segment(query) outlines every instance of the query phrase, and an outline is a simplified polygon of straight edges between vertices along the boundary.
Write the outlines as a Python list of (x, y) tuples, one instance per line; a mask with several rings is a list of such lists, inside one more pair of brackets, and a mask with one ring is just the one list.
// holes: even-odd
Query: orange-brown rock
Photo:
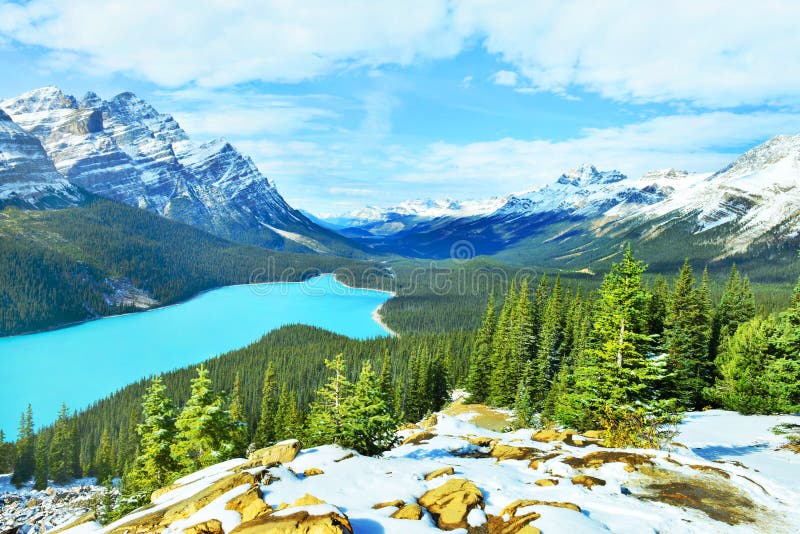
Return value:
[(292, 507), (305, 506), (309, 506), (313, 505), (326, 504), (326, 502), (310, 494), (305, 494), (304, 496), (298, 499), (293, 503)]
[(636, 467), (642, 465), (652, 465), (651, 456), (644, 455), (630, 452), (614, 451), (596, 451), (588, 454), (582, 457), (567, 457), (562, 462), (574, 468), (598, 468), (607, 463), (611, 463), (620, 462), (632, 467)]
[(324, 474), (324, 470), (317, 468), (309, 468), (304, 471), (303, 474), (306, 477), (316, 476)]
[(558, 479), (544, 478), (545, 479), (540, 479), (535, 482), (535, 484), (542, 487), (546, 487), (558, 485), (559, 482)]
[(579, 506), (572, 503), (564, 502), (544, 501), (531, 499), (525, 499), (521, 500), (518, 500), (511, 503), (502, 510), (501, 515), (515, 516), (518, 509), (533, 506), (549, 506), (569, 509), (579, 513), (581, 512), (581, 508)]
[(484, 437), (477, 437), (470, 436), (463, 438), (468, 442), (479, 447), (491, 447), (496, 440), (492, 438)]
[(393, 513), (390, 517), (395, 519), (414, 520), (420, 520), (423, 515), (423, 511), (419, 504), (412, 503), (403, 506)]
[(603, 486), (606, 484), (605, 480), (587, 475), (578, 475), (572, 478), (573, 484), (582, 485), (589, 489), (597, 485)]
[(220, 521), (215, 519), (213, 519), (188, 527), (183, 530), (183, 534), (225, 534), (225, 532)]
[(530, 447), (523, 447), (498, 443), (496, 443), (491, 447), (490, 456), (499, 460), (529, 460), (535, 457), (541, 453), (540, 450)]
[(451, 465), (434, 471), (429, 473), (425, 476), (425, 480), (431, 480), (441, 476), (450, 475), (454, 475), (454, 469)]
[(403, 441), (402, 445), (412, 444), (414, 445), (418, 445), (436, 436), (433, 432), (423, 431), (410, 436)]
[(301, 443), (297, 440), (289, 440), (264, 448), (255, 451), (248, 457), (248, 461), (237, 467), (238, 471), (262, 466), (267, 467), (291, 462), (297, 455), (301, 449)]
[(516, 517), (511, 517), (488, 515), (487, 530), (489, 534), (541, 534), (541, 530), (529, 523), (541, 517), (537, 512), (532, 512)]
[(420, 422), (419, 425), (422, 428), (426, 430), (430, 430), (434, 428), (438, 423), (438, 417), (436, 413), (433, 413), (426, 419)]
[(403, 500), (397, 499), (398, 500), (389, 501), (375, 504), (372, 508), (375, 509), (380, 509), (388, 507), (395, 507), (399, 508), (403, 507), (405, 503)]
[(559, 431), (554, 429), (542, 429), (533, 434), (531, 439), (535, 441), (545, 442), (564, 441), (569, 436), (577, 433), (572, 430)]
[(445, 530), (468, 527), (466, 517), (473, 508), (483, 506), (483, 493), (471, 481), (463, 479), (450, 479), (441, 486), (430, 490), (418, 499), (419, 504), (423, 506), (432, 514), (440, 529)]
[(346, 515), (338, 509), (332, 508), (319, 515), (315, 515), (307, 510), (301, 509), (294, 511), (290, 508), (280, 512), (271, 514), (248, 522), (242, 523), (228, 534), (352, 534), (353, 530)]
[(271, 513), (271, 508), (264, 502), (262, 493), (259, 487), (256, 485), (247, 490), (246, 492), (230, 500), (226, 504), (225, 509), (239, 512), (241, 515), (241, 521), (244, 522), (250, 521), (266, 514)]

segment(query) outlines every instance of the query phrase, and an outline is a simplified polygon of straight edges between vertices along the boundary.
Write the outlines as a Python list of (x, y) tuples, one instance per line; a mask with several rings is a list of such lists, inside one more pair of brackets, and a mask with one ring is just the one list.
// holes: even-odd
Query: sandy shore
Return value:
[(384, 302), (373, 311), (372, 315), (372, 319), (377, 323), (393, 337), (399, 337), (399, 334), (386, 325), (382, 319), (380, 312), (384, 304)]

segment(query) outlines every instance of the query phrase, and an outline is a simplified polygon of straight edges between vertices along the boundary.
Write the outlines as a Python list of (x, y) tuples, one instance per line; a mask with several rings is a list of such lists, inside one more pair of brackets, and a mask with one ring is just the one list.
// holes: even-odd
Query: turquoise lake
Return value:
[(336, 281), (333, 275), (323, 275), (302, 283), (285, 283), (232, 286), (211, 290), (183, 303), (150, 311), (100, 319), (53, 331), (0, 339), (0, 426), (10, 439), (16, 437), (20, 414), (30, 401), (36, 427), (53, 422), (63, 401), (71, 409), (80, 409), (138, 379), (199, 362), (219, 354), (245, 346), (269, 331), (284, 325), (301, 323), (321, 327), (356, 339), (389, 335), (372, 317), (373, 311), (391, 297), (388, 293), (347, 287)]

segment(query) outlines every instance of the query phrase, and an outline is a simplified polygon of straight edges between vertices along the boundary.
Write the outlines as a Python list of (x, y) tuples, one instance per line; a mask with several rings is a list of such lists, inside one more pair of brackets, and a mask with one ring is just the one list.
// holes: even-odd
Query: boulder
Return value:
[(405, 445), (409, 444), (418, 445), (436, 436), (433, 432), (423, 431), (410, 436), (403, 441), (400, 445)]
[(496, 440), (492, 438), (484, 437), (479, 437), (469, 436), (464, 438), (468, 442), (474, 445), (481, 447), (491, 447)]
[(195, 494), (168, 507), (136, 518), (119, 526), (108, 532), (108, 534), (126, 534), (159, 532), (169, 525), (178, 520), (188, 518), (205, 506), (225, 493), (237, 487), (245, 484), (252, 487), (258, 484), (257, 476), (247, 472), (241, 472), (228, 475), (217, 481)]
[(388, 507), (394, 507), (399, 508), (403, 507), (405, 503), (403, 500), (397, 499), (398, 500), (389, 501), (375, 504), (372, 508), (377, 510)]
[(264, 503), (262, 492), (258, 486), (253, 486), (241, 495), (232, 499), (226, 504), (225, 509), (239, 512), (242, 516), (241, 521), (244, 522), (252, 520), (266, 514), (271, 513), (271, 508)]
[(556, 479), (544, 478), (545, 479), (540, 479), (535, 482), (536, 485), (543, 487), (555, 486), (558, 485), (559, 481), (560, 480)]
[(589, 489), (590, 489), (596, 485), (604, 486), (606, 484), (605, 480), (598, 478), (586, 475), (578, 475), (572, 478), (572, 483), (578, 485), (582, 485)]
[(598, 468), (607, 463), (621, 462), (632, 468), (642, 465), (652, 465), (651, 456), (644, 455), (630, 452), (614, 451), (599, 451), (589, 453), (582, 457), (568, 457), (563, 460), (564, 463), (574, 468)]
[(570, 436), (577, 433), (573, 430), (568, 430), (560, 431), (553, 429), (542, 429), (533, 434), (531, 439), (535, 441), (546, 442), (563, 441)]
[(491, 447), (490, 456), (499, 460), (529, 460), (537, 456), (542, 451), (531, 447), (522, 447), (498, 443), (496, 443)]
[(533, 506), (548, 506), (569, 509), (579, 513), (581, 512), (581, 508), (573, 503), (563, 502), (544, 501), (531, 499), (524, 499), (515, 501), (505, 507), (500, 514), (503, 516), (515, 516), (518, 509)]
[(582, 433), (583, 436), (590, 439), (603, 439), (604, 437), (604, 432), (600, 430), (590, 430)]
[(467, 528), (467, 516), (474, 507), (483, 507), (483, 493), (471, 481), (463, 479), (450, 479), (441, 486), (428, 491), (418, 499), (419, 504), (423, 506), (432, 514), (441, 530), (452, 530), (458, 528)]
[(310, 469), (306, 469), (303, 473), (304, 476), (307, 477), (315, 476), (324, 474), (324, 470), (317, 468), (308, 468)]
[(179, 488), (181, 486), (178, 484), (173, 484), (154, 490), (151, 494), (150, 499), (151, 503), (155, 503), (158, 498), (175, 489)]
[(291, 462), (297, 455), (301, 449), (301, 443), (297, 440), (287, 440), (265, 448), (260, 449), (255, 451), (248, 457), (248, 461), (238, 466), (237, 470), (240, 471), (257, 467), (268, 467)]
[(433, 413), (426, 419), (420, 422), (419, 426), (425, 430), (432, 430), (438, 423), (438, 417), (436, 413)]
[(541, 534), (541, 531), (530, 523), (542, 516), (534, 511), (517, 517), (497, 516), (489, 515), (488, 520), (488, 532), (492, 534)]
[(225, 534), (225, 532), (220, 521), (215, 519), (213, 519), (191, 526), (183, 530), (183, 534)]
[(326, 502), (310, 494), (305, 494), (304, 496), (298, 499), (293, 503), (292, 507), (307, 506), (318, 505), (322, 504), (326, 504)]
[(414, 520), (420, 520), (423, 515), (423, 511), (419, 504), (413, 503), (402, 506), (390, 516), (395, 519)]
[(338, 509), (332, 506), (325, 505), (317, 507), (312, 507), (295, 510), (291, 508), (262, 517), (251, 521), (242, 523), (233, 529), (229, 534), (352, 534), (353, 530), (346, 515)]
[(425, 480), (428, 481), (442, 476), (449, 475), (454, 475), (454, 469), (451, 465), (434, 471), (429, 473), (425, 476)]

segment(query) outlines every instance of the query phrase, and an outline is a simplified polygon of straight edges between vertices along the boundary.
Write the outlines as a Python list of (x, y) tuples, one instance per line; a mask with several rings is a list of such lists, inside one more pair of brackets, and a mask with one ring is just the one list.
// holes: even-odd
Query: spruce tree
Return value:
[(18, 488), (29, 481), (33, 477), (35, 468), (35, 440), (32, 407), (28, 404), (26, 411), (21, 414), (16, 447), (16, 461), (11, 481)]
[(535, 410), (533, 398), (536, 393), (534, 389), (536, 371), (534, 362), (530, 359), (525, 365), (523, 373), (519, 382), (513, 408), (515, 415), (514, 425), (518, 428), (530, 428), (534, 424)]
[(534, 406), (541, 409), (559, 365), (558, 356), (564, 330), (563, 317), (563, 294), (559, 275), (547, 302), (542, 316), (537, 349), (533, 368), (532, 399)]
[(108, 429), (104, 427), (101, 437), (99, 445), (95, 453), (93, 464), (94, 464), (94, 474), (99, 484), (102, 484), (111, 479), (114, 472), (114, 453)]
[(233, 389), (231, 393), (230, 402), (230, 418), (232, 427), (230, 439), (232, 446), (232, 455), (241, 457), (245, 455), (249, 444), (249, 435), (246, 415), (242, 396), (240, 376), (238, 371), (235, 376)]
[(49, 467), (48, 465), (50, 454), (49, 440), (46, 432), (40, 432), (36, 439), (35, 459), (34, 478), (34, 489), (39, 490), (43, 490), (47, 488), (49, 481)]
[(627, 405), (650, 400), (648, 387), (658, 378), (657, 368), (644, 355), (651, 338), (646, 333), (646, 309), (647, 299), (641, 281), (645, 266), (633, 257), (629, 245), (621, 262), (614, 264), (604, 279), (595, 309), (590, 337), (587, 347), (576, 364), (574, 390), (568, 394), (567, 408), (557, 412), (563, 424), (581, 428), (597, 428), (608, 409), (619, 410)]
[(331, 360), (325, 360), (325, 364), (331, 373), (328, 380), (316, 393), (316, 398), (311, 407), (311, 411), (309, 415), (306, 435), (310, 445), (316, 445), (332, 443), (336, 444), (341, 442), (341, 435), (343, 420), (343, 406), (346, 399), (351, 395), (353, 386), (346, 376), (346, 368), (343, 356), (340, 352)]
[(505, 299), (493, 340), (491, 364), (492, 373), (490, 381), (489, 403), (496, 406), (510, 406), (513, 402), (516, 391), (517, 377), (514, 358), (514, 322), (517, 303), (517, 296), (515, 284), (513, 282)]
[(785, 412), (795, 412), (800, 411), (800, 280), (794, 290), (790, 307), (779, 315), (778, 329), (773, 341), (775, 347), (776, 357), (769, 367), (769, 374), (772, 378), (770, 381), (773, 394), (779, 398), (778, 403)]
[(492, 356), (493, 340), (497, 319), (493, 292), (490, 296), (482, 318), (482, 324), (476, 335), (474, 344), (470, 359), (469, 370), (467, 382), (467, 389), (470, 394), (469, 402), (481, 403), (486, 401), (489, 395), (492, 372), (491, 362)]
[(380, 384), (380, 389), (382, 393), (384, 402), (389, 406), (391, 406), (394, 400), (394, 389), (392, 380), (391, 361), (388, 347), (384, 354), (381, 366), (381, 371), (379, 380)]
[(175, 415), (172, 402), (166, 394), (166, 388), (159, 376), (153, 378), (142, 400), (142, 414), (143, 422), (136, 427), (136, 432), (140, 438), (138, 453), (130, 470), (126, 474), (124, 480), (124, 489), (126, 494), (138, 494), (142, 499), (154, 490), (168, 484), (178, 469), (178, 464), (173, 458), (171, 451), (175, 438)]
[(278, 392), (276, 375), (273, 363), (270, 362), (265, 373), (264, 381), (262, 387), (262, 392), (259, 421), (257, 427), (254, 441), (257, 447), (265, 447), (275, 442), (275, 415), (277, 410)]
[(193, 472), (233, 456), (233, 444), (231, 440), (231, 428), (230, 413), (225, 406), (225, 400), (215, 392), (205, 366), (201, 365), (197, 370), (197, 377), (191, 381), (191, 394), (175, 422), (177, 435), (171, 449), (173, 456), (181, 466), (184, 472)]
[(372, 369), (371, 363), (367, 359), (362, 366), (361, 372), (353, 390), (353, 394), (344, 403), (342, 426), (342, 445), (352, 448), (362, 454), (374, 455), (389, 449), (395, 442), (395, 431), (397, 423), (390, 408), (386, 403), (380, 387), (380, 381)]
[(62, 404), (61, 410), (53, 427), (53, 433), (49, 448), (49, 453), (48, 466), (49, 476), (58, 484), (65, 484), (73, 479), (73, 459), (75, 455), (74, 444), (72, 433), (72, 427), (66, 405)]
[(278, 400), (274, 422), (275, 426), (274, 431), (275, 440), (280, 441), (294, 437), (292, 433), (292, 428), (293, 418), (296, 411), (296, 402), (293, 394), (291, 394), (287, 385), (283, 383)]

